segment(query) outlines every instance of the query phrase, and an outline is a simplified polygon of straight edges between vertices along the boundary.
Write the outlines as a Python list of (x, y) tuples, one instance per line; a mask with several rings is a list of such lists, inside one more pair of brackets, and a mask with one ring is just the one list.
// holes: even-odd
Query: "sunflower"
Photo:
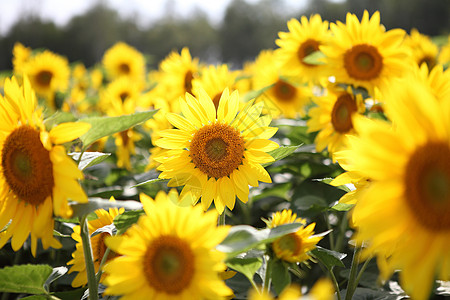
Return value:
[(214, 66), (210, 65), (210, 66), (202, 68), (201, 72), (201, 76), (197, 77), (192, 80), (192, 93), (194, 96), (198, 96), (200, 88), (204, 90), (212, 100), (217, 111), (221, 95), (224, 89), (227, 88), (231, 91), (235, 89), (234, 86), (237, 75), (237, 72), (233, 72), (229, 70), (227, 65), (223, 64), (224, 65)]
[(312, 100), (318, 105), (310, 109), (309, 114), (310, 118), (307, 122), (308, 132), (314, 132), (319, 131), (315, 139), (315, 142), (317, 151), (321, 151), (328, 147), (329, 152), (335, 162), (334, 153), (345, 148), (346, 135), (351, 134), (356, 134), (352, 122), (352, 116), (355, 114), (362, 114), (365, 109), (364, 103), (360, 94), (353, 95), (350, 88), (346, 90), (337, 86), (328, 86), (326, 95), (318, 97)]
[(22, 74), (23, 72), (23, 66), (30, 57), (31, 57), (32, 49), (24, 46), (24, 45), (17, 41), (14, 45), (12, 53), (13, 53), (13, 56), (12, 61), (14, 73), (18, 74)]
[(107, 84), (105, 88), (100, 91), (99, 96), (99, 108), (104, 112), (110, 110), (114, 102), (118, 103), (123, 102), (127, 99), (132, 99), (136, 104), (139, 100), (138, 99), (141, 95), (142, 87), (140, 84), (128, 77), (121, 77), (114, 80)]
[(333, 36), (328, 44), (319, 47), (326, 57), (325, 61), (329, 69), (330, 75), (335, 76), (336, 82), (340, 83), (351, 84), (357, 87), (362, 87), (366, 89), (372, 94), (375, 87), (379, 88), (388, 83), (394, 78), (402, 76), (408, 68), (410, 59), (409, 54), (409, 49), (402, 43), (406, 34), (402, 29), (396, 29), (385, 31), (385, 27), (380, 24), (380, 15), (378, 11), (374, 13), (370, 19), (367, 11), (365, 10), (360, 24), (355, 14), (348, 13), (346, 19), (346, 24), (339, 22), (330, 24), (330, 29)]
[(0, 239), (0, 248), (11, 238), (12, 249), (16, 252), (22, 245), (30, 234), (32, 255), (36, 254), (37, 240), (41, 239), (44, 248), (52, 247), (57, 248), (62, 245), (53, 237), (53, 214), (67, 218), (71, 216), (72, 211), (66, 200), (70, 199), (79, 202), (88, 202), (87, 198), (78, 182), (84, 176), (77, 166), (66, 154), (65, 148), (61, 144), (74, 140), (83, 134), (90, 128), (90, 124), (82, 123), (63, 123), (46, 132), (40, 112), (36, 108), (36, 97), (32, 89), (28, 78), (24, 76), (24, 83), (21, 87), (14, 76), (5, 82), (5, 97), (0, 96), (0, 151), (1, 155), (0, 176), (0, 228), (3, 228), (11, 221), (5, 235)]
[(420, 33), (417, 29), (413, 28), (410, 33), (405, 40), (405, 44), (411, 48), (412, 58), (420, 67), (424, 62), (430, 70), (434, 67), (437, 63), (438, 54), (439, 50), (437, 45), (433, 43), (430, 37), (426, 35)]
[(450, 70), (444, 70), (442, 65), (437, 65), (429, 71), (428, 64), (423, 64), (419, 67), (414, 67), (415, 73), (419, 80), (426, 82), (428, 86), (430, 91), (435, 97), (439, 102), (441, 99), (450, 98)]
[(253, 89), (258, 90), (273, 85), (259, 97), (260, 101), (264, 101), (264, 105), (269, 114), (275, 117), (283, 116), (289, 118), (293, 118), (305, 115), (305, 106), (309, 103), (312, 96), (311, 89), (307, 86), (300, 84), (296, 78), (287, 76), (277, 67), (275, 57), (273, 51), (269, 50), (264, 50), (259, 54), (255, 61), (255, 68), (253, 78)]
[[(72, 265), (67, 273), (78, 272), (72, 282), (72, 287), (79, 287), (87, 284), (87, 275), (85, 263), (85, 259), (79, 225), (78, 225), (73, 228), (73, 232), (71, 236), (77, 243), (76, 245), (76, 249), (72, 254), (73, 259), (68, 262), (67, 265)], [(89, 237), (97, 230), (101, 228), (112, 224), (115, 217), (124, 212), (124, 208), (110, 208), (109, 210), (99, 209), (94, 212), (97, 218), (87, 222), (88, 223)], [(95, 273), (99, 272), (100, 264), (107, 248), (104, 242), (105, 238), (110, 235), (106, 230), (92, 237), (91, 238), (91, 244), (95, 269)], [(110, 252), (107, 261), (112, 258), (117, 254)], [(99, 281), (102, 282), (105, 278), (104, 273)], [(110, 201), (116, 201), (112, 197)]]
[(145, 73), (145, 61), (144, 57), (141, 52), (140, 52), (133, 47), (123, 42), (119, 42), (115, 44), (105, 52), (102, 61), (102, 63), (106, 71), (107, 75), (110, 80), (118, 78), (124, 76), (143, 84)]
[(211, 99), (204, 91), (200, 91), (198, 99), (186, 92), (186, 100), (179, 100), (184, 117), (173, 113), (166, 114), (168, 121), (179, 129), (168, 129), (160, 133), (161, 138), (154, 142), (158, 147), (171, 150), (166, 152), (167, 156), (154, 159), (163, 164), (157, 168), (162, 172), (158, 177), (170, 180), (168, 185), (172, 187), (185, 185), (180, 196), (183, 203), (187, 201), (195, 205), (200, 197), (204, 210), (208, 209), (213, 200), (217, 210), (222, 214), (226, 205), (230, 210), (234, 208), (236, 195), (244, 203), (248, 201), (249, 185), (258, 187), (258, 181), (271, 183), (271, 178), (261, 164), (274, 161), (273, 157), (266, 152), (277, 148), (278, 144), (267, 139), (274, 135), (278, 128), (268, 127), (271, 120), (270, 116), (260, 116), (263, 107), (262, 103), (255, 104), (251, 101), (238, 113), (238, 107), (240, 102), (238, 91), (234, 91), (231, 96), (226, 88), (221, 95), (217, 112)]
[(265, 220), (268, 228), (274, 228), (284, 224), (299, 223), (303, 224), (296, 232), (288, 234), (276, 240), (272, 243), (272, 249), (277, 258), (293, 263), (299, 263), (304, 262), (310, 259), (309, 251), (315, 249), (316, 245), (323, 237), (317, 236), (313, 236), (314, 232), (315, 222), (305, 227), (306, 221), (305, 219), (297, 218), (297, 214), (293, 213), (290, 209), (274, 213), (269, 220)]
[(434, 279), (449, 280), (450, 276), (450, 191), (450, 97), (438, 100), (430, 91), (428, 84), (414, 76), (408, 76), (390, 87), (386, 95), (386, 112), (393, 125), (391, 126), (385, 122), (356, 118), (354, 124), (360, 136), (352, 138), (345, 158), (351, 164), (352, 170), (356, 170), (363, 176), (371, 179), (371, 183), (357, 201), (352, 214), (353, 221), (357, 230), (355, 241), (360, 244), (365, 241), (369, 246), (363, 250), (364, 256), (377, 255), (378, 263), (383, 279), (387, 279), (395, 270), (401, 270), (400, 281), (403, 288), (414, 299), (428, 299)]
[(217, 226), (217, 212), (211, 211), (204, 213), (200, 206), (181, 208), (171, 202), (177, 202), (178, 195), (175, 190), (166, 195), (162, 191), (158, 194), (154, 202), (150, 197), (140, 197), (146, 214), (140, 217), (139, 221), (126, 231), (124, 235), (105, 238), (106, 245), (121, 256), (115, 258), (105, 265), (104, 270), (107, 274), (105, 281), (107, 288), (105, 293), (112, 295), (122, 295), (122, 299), (223, 299), (233, 293), (218, 276), (223, 271), (227, 268), (223, 262), (225, 255), (214, 248), (228, 235), (229, 226)]
[(311, 64), (304, 61), (305, 57), (319, 50), (320, 45), (326, 45), (330, 38), (330, 34), (328, 28), (328, 21), (322, 21), (320, 15), (314, 14), (309, 19), (305, 16), (302, 16), (300, 22), (296, 19), (292, 19), (286, 23), (290, 32), (279, 32), (279, 38), (275, 42), (280, 47), (276, 51), (276, 57), (281, 69), (290, 74), (297, 76), (302, 79), (302, 82), (317, 83), (324, 83), (327, 78), (326, 66), (322, 65)]
[(56, 108), (54, 101), (55, 93), (58, 92), (64, 92), (68, 87), (70, 74), (70, 70), (68, 62), (66, 58), (45, 49), (44, 51), (36, 54), (28, 59), (22, 66), (23, 74), (27, 76), (30, 80), (31, 84), (37, 95), (46, 99), (48, 104), (52, 109)]

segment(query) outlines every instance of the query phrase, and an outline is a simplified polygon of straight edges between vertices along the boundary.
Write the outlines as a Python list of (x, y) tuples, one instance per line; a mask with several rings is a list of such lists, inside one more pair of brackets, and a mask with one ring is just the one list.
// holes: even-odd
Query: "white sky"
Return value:
[[(107, 3), (111, 7), (117, 9), (122, 16), (136, 16), (138, 22), (144, 25), (161, 17), (166, 9), (168, 1), (170, 1), (175, 13), (181, 16), (187, 16), (197, 7), (207, 13), (211, 20), (221, 20), (227, 6), (231, 0), (100, 0)], [(32, 12), (38, 15), (45, 20), (51, 20), (60, 25), (64, 25), (69, 21), (72, 16), (82, 14), (92, 6), (98, 2), (97, 0), (0, 0), (0, 34), (5, 34), (23, 12)], [(298, 9), (303, 7), (307, 0), (284, 0), (293, 9)], [(245, 0), (251, 4), (259, 1), (258, 0)]]

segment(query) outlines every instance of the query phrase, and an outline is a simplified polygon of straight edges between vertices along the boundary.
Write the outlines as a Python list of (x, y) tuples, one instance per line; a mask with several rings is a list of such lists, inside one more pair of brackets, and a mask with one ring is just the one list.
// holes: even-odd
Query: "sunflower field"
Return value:
[(252, 300), (331, 299), (445, 299), (450, 296), (450, 72), (446, 69), (450, 61), (450, 39), (436, 40), (415, 30), (387, 29), (380, 23), (380, 14), (364, 12), (361, 18), (348, 12), (345, 22), (330, 23), (317, 14), (287, 21), (288, 32), (279, 32), (276, 49), (261, 50), (258, 56), (238, 70), (224, 64), (210, 65), (192, 56), (188, 48), (169, 53), (156, 69), (149, 69), (145, 55), (122, 41), (108, 49), (96, 66), (87, 68), (47, 49), (32, 49), (18, 42), (13, 49), (13, 70), (0, 75), (0, 299), (161, 299), (248, 299)]

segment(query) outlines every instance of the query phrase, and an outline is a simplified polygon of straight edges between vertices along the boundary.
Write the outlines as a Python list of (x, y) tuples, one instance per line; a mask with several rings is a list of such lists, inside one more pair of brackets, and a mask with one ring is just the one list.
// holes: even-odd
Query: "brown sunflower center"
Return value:
[(173, 295), (180, 293), (189, 286), (194, 276), (195, 270), (195, 257), (189, 244), (177, 237), (168, 235), (161, 236), (152, 241), (148, 247), (144, 259), (144, 271), (148, 284), (158, 291)]
[(192, 95), (192, 81), (194, 77), (192, 71), (188, 70), (185, 75), (184, 82), (184, 86), (185, 92), (191, 93)]
[(122, 131), (119, 133), (122, 140), (123, 145), (125, 148), (128, 144), (130, 140), (128, 133), (128, 129), (124, 131)]
[(190, 148), (190, 155), (195, 166), (210, 177), (219, 178), (230, 175), (242, 162), (245, 146), (244, 140), (237, 130), (225, 124), (213, 124), (211, 125), (207, 125), (198, 130), (193, 137)]
[(24, 125), (11, 132), (4, 142), (2, 154), (2, 171), (9, 188), (22, 200), (33, 205), (38, 205), (44, 202), (47, 197), (51, 196), (54, 184), (52, 163), (49, 155), (49, 151), (44, 148), (41, 142), (39, 132), (31, 127)]
[(297, 51), (297, 55), (300, 62), (305, 65), (309, 67), (314, 67), (317, 65), (306, 63), (303, 59), (314, 52), (319, 50), (319, 45), (321, 44), (317, 41), (313, 39), (309, 39), (307, 40), (301, 44)]
[(344, 67), (346, 70), (348, 75), (353, 78), (359, 80), (370, 80), (378, 77), (382, 71), (383, 63), (383, 59), (376, 47), (366, 44), (361, 44), (353, 46), (350, 50), (349, 48), (344, 55)]
[(128, 92), (124, 91), (125, 92), (121, 92), (119, 95), (120, 99), (121, 99), (122, 103), (130, 96)]
[(356, 102), (350, 94), (346, 93), (340, 96), (339, 96), (336, 102), (333, 107), (331, 115), (331, 121), (334, 128), (336, 132), (342, 133), (346, 133), (350, 131), (353, 127), (352, 120), (352, 116), (357, 110)]
[(129, 74), (131, 70), (129, 65), (126, 63), (121, 63), (118, 68), (120, 73), (124, 75), (128, 75)]
[(434, 57), (430, 56), (425, 56), (419, 61), (418, 65), (420, 66), (423, 64), (421, 63), (426, 63), (428, 67), (429, 71), (430, 70), (436, 65), (436, 59)]
[(294, 233), (291, 233), (284, 236), (277, 240), (277, 248), (281, 251), (288, 251), (292, 253), (292, 255), (296, 255), (300, 252), (302, 244), (302, 242), (300, 238)]
[(447, 143), (439, 142), (430, 142), (417, 148), (410, 158), (406, 167), (405, 174), (405, 198), (413, 214), (422, 225), (431, 230), (437, 231), (450, 229), (450, 147)]
[[(104, 241), (105, 238), (110, 236), (110, 234), (106, 232), (103, 232), (95, 236), (91, 239), (93, 251), (94, 251), (94, 262), (100, 264), (106, 251), (107, 247)], [(107, 261), (109, 261), (114, 258), (118, 256), (118, 254), (110, 250), (110, 251), (106, 260)]]
[(53, 76), (53, 73), (44, 69), (36, 74), (36, 81), (39, 86), (44, 87), (49, 87)]
[(273, 88), (276, 98), (284, 102), (288, 102), (293, 101), (297, 93), (297, 88), (283, 80), (279, 79), (275, 84)]

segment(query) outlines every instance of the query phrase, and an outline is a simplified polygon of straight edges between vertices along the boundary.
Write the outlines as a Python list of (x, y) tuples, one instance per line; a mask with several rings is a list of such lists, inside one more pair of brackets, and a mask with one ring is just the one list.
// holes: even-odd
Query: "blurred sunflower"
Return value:
[(56, 104), (54, 103), (55, 93), (58, 92), (63, 92), (67, 90), (69, 84), (70, 70), (68, 62), (66, 58), (45, 49), (44, 51), (36, 54), (31, 57), (24, 63), (22, 68), (23, 72), (30, 80), (31, 84), (37, 95), (46, 99), (49, 106), (54, 109), (56, 108)]
[(279, 32), (279, 38), (275, 42), (280, 47), (276, 51), (276, 58), (282, 70), (287, 73), (299, 77), (304, 82), (319, 84), (325, 84), (328, 74), (324, 65), (311, 64), (304, 61), (305, 57), (319, 50), (320, 45), (325, 45), (331, 37), (328, 28), (328, 21), (322, 21), (321, 16), (316, 13), (309, 18), (302, 16), (300, 20), (292, 19), (286, 23), (290, 32)]
[(308, 252), (316, 248), (316, 244), (323, 238), (319, 236), (313, 236), (314, 232), (315, 222), (305, 227), (306, 223), (306, 219), (297, 218), (297, 214), (293, 213), (290, 209), (286, 210), (274, 213), (269, 220), (265, 220), (268, 228), (274, 228), (284, 224), (299, 223), (303, 224), (296, 232), (288, 234), (274, 241), (271, 246), (274, 253), (279, 259), (293, 263), (298, 263), (305, 262), (311, 258)]
[(202, 207), (207, 211), (213, 200), (217, 210), (222, 214), (226, 205), (231, 211), (234, 207), (236, 196), (245, 203), (248, 199), (249, 185), (258, 187), (258, 180), (264, 182), (271, 182), (271, 178), (261, 164), (274, 161), (273, 157), (266, 152), (278, 148), (278, 144), (268, 139), (274, 135), (278, 128), (269, 127), (271, 116), (260, 116), (263, 107), (262, 103), (254, 104), (252, 100), (237, 114), (240, 101), (237, 90), (230, 95), (227, 88), (222, 93), (217, 111), (211, 99), (204, 91), (200, 91), (198, 100), (186, 92), (186, 100), (179, 100), (184, 117), (177, 114), (171, 113), (167, 114), (168, 121), (179, 129), (168, 129), (160, 133), (161, 138), (154, 143), (158, 146), (168, 150), (165, 155), (154, 159), (163, 164), (157, 168), (162, 172), (160, 178), (170, 179), (168, 187), (184, 186), (179, 199), (183, 203), (195, 204), (201, 196)]
[(362, 114), (365, 110), (364, 102), (360, 94), (353, 95), (351, 89), (346, 90), (337, 86), (330, 85), (325, 95), (318, 97), (313, 100), (317, 105), (309, 110), (309, 114), (310, 118), (307, 122), (308, 132), (314, 132), (319, 131), (315, 139), (316, 151), (323, 151), (326, 147), (335, 162), (334, 152), (345, 149), (345, 143), (347, 134), (356, 134), (352, 122), (352, 118), (354, 114)]
[(296, 118), (298, 115), (305, 116), (305, 107), (310, 102), (312, 95), (311, 89), (307, 86), (303, 85), (296, 81), (294, 77), (288, 77), (277, 67), (273, 51), (269, 50), (264, 50), (259, 54), (255, 61), (255, 68), (253, 78), (253, 88), (257, 90), (273, 85), (260, 96), (258, 100), (264, 102), (265, 109), (274, 117), (278, 117), (283, 116), (289, 118)]
[(373, 95), (375, 87), (380, 88), (385, 84), (390, 83), (392, 78), (400, 77), (408, 70), (410, 58), (409, 53), (409, 49), (402, 43), (406, 34), (402, 29), (395, 29), (387, 31), (380, 23), (380, 15), (378, 11), (374, 13), (370, 19), (367, 11), (365, 10), (360, 24), (355, 14), (347, 13), (346, 20), (346, 24), (339, 22), (330, 24), (330, 29), (333, 35), (329, 43), (320, 47), (320, 50), (326, 55), (325, 61), (329, 69), (329, 74), (335, 76), (336, 82), (339, 83), (351, 84), (357, 87), (362, 87), (368, 90), (369, 94)]
[[(72, 282), (72, 287), (79, 287), (87, 284), (87, 274), (85, 262), (85, 259), (80, 231), (81, 229), (79, 225), (78, 225), (73, 228), (73, 232), (71, 236), (77, 243), (76, 245), (76, 249), (72, 254), (72, 259), (66, 264), (71, 266), (67, 273), (78, 272)], [(89, 237), (97, 230), (101, 228), (112, 224), (115, 217), (124, 212), (124, 208), (110, 208), (109, 210), (101, 209), (94, 211), (97, 218), (87, 222), (88, 223)], [(104, 241), (106, 237), (112, 235), (106, 231), (104, 231), (90, 238), (92, 250), (95, 273), (99, 272), (100, 264), (107, 248)], [(113, 252), (110, 252), (108, 256), (107, 261), (108, 261), (117, 255)], [(103, 282), (105, 275), (103, 272), (100, 282)], [(116, 201), (112, 197), (110, 201)]]
[(437, 63), (438, 54), (439, 50), (437, 45), (433, 43), (430, 37), (426, 35), (420, 33), (417, 29), (413, 28), (410, 33), (405, 40), (405, 44), (411, 48), (412, 58), (420, 67), (424, 62), (427, 66), (430, 71)]
[(133, 47), (123, 42), (118, 42), (109, 49), (105, 51), (102, 61), (102, 63), (106, 71), (107, 75), (110, 80), (125, 76), (139, 83), (143, 84), (144, 80), (145, 72), (145, 59), (141, 52), (140, 52)]
[(401, 270), (400, 282), (404, 290), (415, 299), (428, 299), (435, 278), (443, 280), (450, 280), (450, 188), (450, 96), (438, 101), (430, 91), (426, 83), (414, 76), (408, 76), (390, 87), (386, 94), (386, 112), (393, 124), (392, 128), (384, 122), (358, 118), (354, 119), (354, 124), (360, 136), (350, 139), (350, 147), (346, 157), (353, 170), (357, 170), (363, 176), (371, 179), (371, 183), (357, 201), (352, 214), (352, 218), (357, 230), (355, 238), (358, 243), (365, 241), (368, 247), (363, 250), (365, 257), (376, 254), (383, 279), (387, 279), (395, 270)]
[(13, 250), (17, 251), (31, 233), (31, 254), (36, 255), (37, 240), (41, 239), (44, 249), (51, 247), (57, 248), (62, 245), (53, 237), (53, 214), (67, 218), (71, 216), (72, 211), (68, 204), (67, 199), (79, 202), (88, 202), (87, 197), (77, 181), (84, 176), (76, 165), (66, 154), (65, 148), (61, 144), (74, 140), (89, 130), (90, 124), (78, 122), (74, 123), (63, 123), (46, 132), (40, 111), (36, 109), (36, 97), (27, 77), (24, 77), (24, 83), (21, 87), (14, 76), (5, 82), (5, 94), (4, 98), (0, 95), (0, 149), (1, 156), (0, 175), (0, 228), (3, 228), (11, 221), (0, 241), (0, 248), (10, 239)]
[(416, 74), (421, 81), (426, 82), (428, 86), (431, 93), (435, 96), (438, 101), (441, 101), (441, 99), (450, 98), (450, 70), (448, 69), (444, 71), (443, 66), (438, 64), (433, 68), (430, 71), (427, 64), (422, 64), (420, 68), (418, 67), (414, 68)]
[(233, 293), (218, 276), (223, 271), (227, 268), (223, 262), (225, 255), (214, 248), (228, 235), (229, 226), (217, 226), (217, 212), (211, 211), (204, 213), (199, 206), (182, 208), (172, 204), (178, 202), (178, 196), (176, 190), (166, 195), (161, 191), (154, 201), (149, 197), (140, 197), (146, 214), (123, 235), (105, 238), (106, 245), (121, 256), (115, 258), (105, 265), (104, 270), (107, 274), (105, 281), (107, 288), (105, 293), (112, 295), (122, 295), (122, 299), (224, 299)]
[(24, 45), (17, 41), (14, 45), (12, 53), (13, 55), (12, 61), (14, 73), (19, 75), (23, 74), (23, 67), (27, 60), (31, 57), (32, 49), (24, 46)]
[(111, 109), (112, 103), (115, 102), (119, 103), (120, 102), (124, 103), (128, 99), (132, 99), (136, 104), (139, 100), (137, 99), (141, 96), (142, 86), (140, 84), (128, 77), (120, 77), (108, 83), (105, 88), (100, 90), (99, 97), (99, 102), (98, 106), (101, 111), (106, 112)]

